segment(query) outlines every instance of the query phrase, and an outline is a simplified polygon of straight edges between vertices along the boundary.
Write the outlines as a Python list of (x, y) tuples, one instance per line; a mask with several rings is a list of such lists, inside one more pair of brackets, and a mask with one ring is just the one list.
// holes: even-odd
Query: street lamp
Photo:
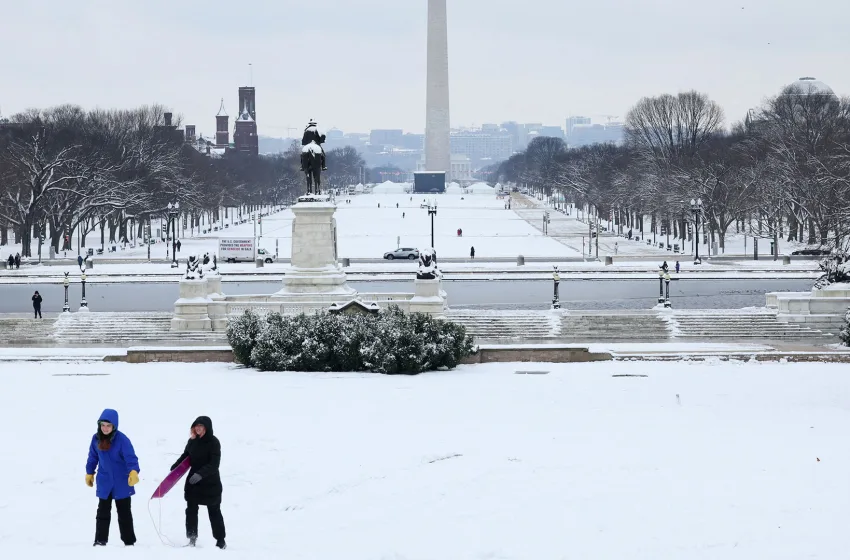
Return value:
[(175, 202), (174, 204), (170, 203), (167, 205), (169, 217), (172, 224), (172, 249), (173, 259), (171, 264), (171, 268), (175, 268), (179, 266), (176, 255), (177, 249), (176, 222), (176, 218), (179, 214), (179, 202)]
[(554, 292), (552, 306), (553, 309), (560, 309), (559, 292), (559, 282), (560, 280), (558, 268), (556, 265), (553, 272)]
[(672, 305), (670, 301), (669, 290), (669, 286), (671, 278), (669, 272), (664, 273), (664, 278), (666, 285), (666, 298), (664, 302), (664, 308), (672, 308)]
[(434, 218), (437, 214), (437, 204), (435, 200), (432, 207), (429, 203), (428, 209), (428, 213), (431, 218), (431, 248), (434, 249)]
[(87, 312), (89, 311), (86, 299), (86, 276), (85, 269), (81, 269), (82, 295), (79, 312)]
[(663, 282), (665, 274), (663, 268), (659, 270), (659, 291), (658, 304), (664, 304), (665, 300), (663, 290)]
[(64, 293), (65, 297), (64, 301), (63, 312), (69, 312), (70, 310), (68, 295), (69, 285), (69, 272), (64, 272), (64, 282), (63, 280), (64, 287)]
[(695, 255), (694, 264), (697, 265), (701, 264), (701, 260), (699, 256), (699, 246), (700, 242), (699, 235), (700, 218), (703, 208), (703, 203), (700, 197), (695, 200), (691, 199), (690, 203), (692, 211), (694, 215), (695, 231)]

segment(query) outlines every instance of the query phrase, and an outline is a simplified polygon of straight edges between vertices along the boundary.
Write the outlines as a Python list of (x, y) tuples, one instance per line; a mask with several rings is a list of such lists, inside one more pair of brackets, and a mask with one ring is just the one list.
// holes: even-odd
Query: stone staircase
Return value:
[(6, 346), (20, 346), (40, 344), (47, 345), (53, 345), (53, 327), (55, 319), (49, 318), (36, 320), (30, 317), (9, 317), (7, 318), (0, 318), (0, 343)]
[(223, 332), (170, 332), (171, 313), (128, 313), (92, 312), (64, 314), (55, 319), (38, 320), (18, 318), (0, 318), (0, 346), (83, 346), (122, 347), (148, 344), (165, 345), (191, 345), (228, 344)]
[(735, 310), (706, 312), (702, 310), (696, 311), (681, 310), (670, 314), (668, 321), (676, 339), (693, 338), (708, 340), (719, 338), (775, 340), (821, 339), (821, 341), (829, 341), (829, 335), (821, 331), (812, 329), (796, 323), (789, 323), (778, 320), (774, 313), (766, 312), (742, 312)]
[(561, 327), (558, 339), (570, 341), (593, 342), (601, 341), (612, 342), (666, 342), (670, 339), (671, 333), (667, 323), (654, 312), (622, 312), (618, 313), (604, 312), (570, 312), (561, 318)]
[(480, 341), (515, 341), (525, 339), (543, 339), (555, 337), (559, 329), (559, 315), (543, 311), (500, 311), (490, 310), (482, 311), (450, 310), (446, 315), (447, 319), (463, 324), (467, 328), (467, 333)]

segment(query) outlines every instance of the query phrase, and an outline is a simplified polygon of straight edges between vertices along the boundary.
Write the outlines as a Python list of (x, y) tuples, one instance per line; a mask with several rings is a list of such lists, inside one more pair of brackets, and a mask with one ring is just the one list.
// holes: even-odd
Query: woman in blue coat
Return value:
[(131, 497), (135, 492), (133, 487), (138, 483), (139, 463), (130, 439), (123, 433), (118, 431), (118, 412), (112, 409), (107, 409), (99, 416), (97, 433), (92, 437), (86, 467), (86, 484), (91, 487), (96, 483), (96, 494), (99, 500), (96, 518), (96, 530), (94, 546), (105, 546), (108, 540), (111, 517), (112, 499), (116, 504), (120, 536), (125, 545), (132, 546), (136, 541), (131, 510)]

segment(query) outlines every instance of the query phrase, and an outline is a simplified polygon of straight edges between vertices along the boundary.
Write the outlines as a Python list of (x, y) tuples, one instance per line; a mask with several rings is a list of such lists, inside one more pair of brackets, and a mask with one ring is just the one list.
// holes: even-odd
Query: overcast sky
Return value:
[[(162, 102), (209, 135), (222, 97), (231, 117), (237, 113), (237, 88), (249, 81), (248, 65), (252, 62), (260, 134), (286, 136), (288, 126), (300, 130), (311, 116), (324, 128), (337, 127), (347, 132), (383, 128), (424, 129), (426, 0), (0, 0), (0, 109), (5, 116), (29, 107), (73, 103), (88, 107), (125, 107)], [(816, 76), (842, 95), (850, 94), (850, 0), (448, 0), (452, 126), (469, 126), (509, 120), (562, 125), (568, 115), (623, 116), (639, 97), (694, 88), (707, 93), (724, 107), (729, 122), (742, 118), (746, 111), (800, 76)]]

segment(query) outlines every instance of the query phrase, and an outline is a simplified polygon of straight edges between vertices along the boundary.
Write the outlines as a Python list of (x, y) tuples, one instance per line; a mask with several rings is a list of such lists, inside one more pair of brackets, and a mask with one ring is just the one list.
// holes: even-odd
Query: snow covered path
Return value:
[[(5, 452), (0, 465), (0, 545), (4, 558), (91, 560), (96, 498), (83, 481), (86, 449), (101, 409), (114, 406), (121, 415), (120, 427), (133, 441), (143, 470), (133, 505), (138, 541), (136, 549), (118, 552), (126, 558), (185, 558), (187, 553), (161, 545), (147, 513), (147, 499), (185, 444), (189, 423), (198, 415), (210, 415), (223, 448), (224, 515), (228, 531), (229, 559), (530, 559), (754, 559), (843, 558), (846, 554), (845, 530), (850, 523), (850, 452), (845, 439), (850, 417), (850, 382), (845, 365), (705, 363), (496, 364), (410, 378), (356, 374), (260, 374), (224, 364), (0, 364), (0, 422)], [(179, 487), (162, 501), (163, 530), (171, 541), (182, 542), (184, 505)], [(208, 522), (202, 511), (199, 554), (215, 553)], [(121, 546), (114, 514), (109, 555)], [(550, 372), (546, 375), (516, 375), (514, 370)]]

